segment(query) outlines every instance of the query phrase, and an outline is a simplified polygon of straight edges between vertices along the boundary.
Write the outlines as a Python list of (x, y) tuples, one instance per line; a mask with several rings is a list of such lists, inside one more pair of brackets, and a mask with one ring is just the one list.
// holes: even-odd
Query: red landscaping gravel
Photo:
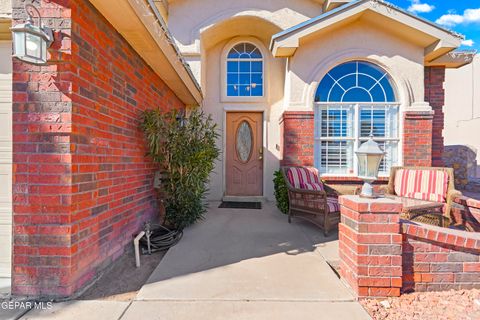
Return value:
[(470, 290), (453, 290), (442, 292), (424, 292), (405, 294), (398, 298), (391, 298), (380, 300), (372, 299), (368, 299), (361, 301), (363, 307), (367, 310), (374, 320), (474, 320), (480, 320), (480, 290), (476, 289)]

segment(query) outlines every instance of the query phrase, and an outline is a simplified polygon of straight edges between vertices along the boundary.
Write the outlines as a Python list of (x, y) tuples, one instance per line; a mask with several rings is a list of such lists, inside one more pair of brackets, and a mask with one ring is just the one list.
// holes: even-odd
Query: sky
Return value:
[(464, 35), (465, 39), (461, 48), (465, 50), (474, 49), (480, 51), (480, 0), (386, 0), (410, 12), (434, 22), (450, 30), (455, 31)]

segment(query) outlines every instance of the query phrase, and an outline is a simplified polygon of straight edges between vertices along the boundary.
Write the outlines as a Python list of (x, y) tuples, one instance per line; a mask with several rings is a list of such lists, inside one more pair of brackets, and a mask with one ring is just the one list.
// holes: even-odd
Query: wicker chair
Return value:
[(440, 209), (440, 213), (435, 212), (435, 210), (429, 210), (428, 205), (420, 208), (413, 206), (411, 208), (405, 207), (402, 213), (405, 218), (425, 223), (446, 227), (448, 227), (453, 220), (451, 215), (452, 207), (455, 198), (462, 195), (460, 191), (455, 190), (454, 181), (454, 174), (452, 168), (430, 167), (392, 167), (389, 179), (388, 185), (384, 186), (380, 189), (385, 192), (386, 195), (400, 196), (398, 197), (409, 198), (404, 195), (398, 195), (395, 190), (398, 189), (395, 184), (396, 182), (396, 176), (399, 170), (424, 171), (442, 171), (447, 173), (448, 179), (445, 196), (441, 201), (429, 199), (421, 199), (423, 200), (427, 200), (432, 203), (432, 207), (436, 207), (438, 208), (441, 203)]
[(313, 223), (323, 229), (325, 236), (327, 236), (333, 225), (338, 224), (340, 217), (340, 207), (338, 203), (338, 194), (334, 190), (323, 184), (319, 177), (318, 172), (315, 168), (309, 167), (282, 167), (281, 170), (287, 185), (289, 202), (289, 213), (288, 220), (290, 224), (293, 216), (305, 219)]

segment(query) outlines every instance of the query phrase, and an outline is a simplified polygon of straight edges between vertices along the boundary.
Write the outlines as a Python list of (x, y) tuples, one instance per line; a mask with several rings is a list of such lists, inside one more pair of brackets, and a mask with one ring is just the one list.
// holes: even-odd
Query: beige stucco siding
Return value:
[(181, 47), (192, 45), (200, 38), (200, 33), (203, 29), (229, 19), (236, 16), (247, 16), (258, 17), (270, 21), (282, 29), (288, 28), (318, 15), (322, 12), (321, 6), (316, 2), (309, 0), (298, 0), (294, 1), (284, 0), (267, 0), (263, 1), (253, 0), (234, 1), (218, 0), (179, 0), (171, 3), (169, 7), (169, 29)]
[[(201, 85), (204, 96), (202, 107), (206, 112), (211, 114), (222, 132), (217, 146), (224, 151), (226, 138), (224, 134), (226, 111), (259, 111), (264, 113), (264, 179), (263, 195), (268, 199), (273, 199), (273, 172), (278, 169), (281, 157), (279, 149), (281, 142), (279, 120), (284, 111), (289, 110), (311, 111), (316, 89), (320, 80), (335, 65), (352, 59), (367, 59), (384, 67), (393, 78), (397, 87), (398, 100), (402, 103), (402, 112), (408, 109), (426, 111), (432, 109), (424, 101), (424, 46), (368, 23), (368, 20), (356, 20), (328, 32), (320, 33), (304, 38), (293, 56), (289, 58), (274, 58), (268, 49), (272, 35), (320, 14), (323, 8), (317, 2), (305, 0), (294, 1), (280, 0), (246, 0), (239, 2), (220, 0), (180, 0), (171, 2), (169, 14), (169, 27), (181, 50), (185, 55)], [(251, 41), (260, 47), (266, 59), (264, 75), (265, 87), (265, 97), (261, 99), (248, 99), (236, 100), (225, 96), (225, 63), (226, 53), (237, 41)], [(224, 154), (222, 154), (211, 177), (209, 199), (219, 200), (224, 196), (225, 184), (225, 172)]]
[(0, 17), (11, 17), (12, 11), (12, 7), (11, 0), (0, 0)]
[[(222, 90), (224, 90), (222, 72), (222, 64), (225, 63), (224, 54), (236, 41), (253, 41), (251, 37), (239, 37), (225, 40), (210, 48), (205, 54), (204, 68), (209, 71), (204, 74), (205, 78), (204, 99), (203, 108), (205, 112), (210, 113), (218, 124), (222, 134), (218, 142), (218, 147), (225, 151), (225, 142), (226, 138), (223, 134), (226, 111), (259, 111), (264, 113), (264, 196), (269, 199), (273, 199), (273, 172), (278, 169), (280, 156), (279, 148), (280, 142), (279, 119), (283, 111), (283, 80), (285, 76), (285, 59), (274, 59), (266, 48), (269, 44), (257, 40), (257, 44), (261, 47), (265, 57), (266, 64), (265, 69), (266, 97), (262, 101), (250, 102), (246, 99), (238, 102), (230, 102), (222, 99)], [(225, 184), (224, 175), (224, 153), (216, 163), (214, 172), (211, 177), (209, 200), (221, 200)]]
[[(310, 0), (289, 1), (285, 0), (245, 0), (240, 2), (220, 0), (178, 0), (170, 3), (169, 12), (169, 28), (181, 51), (185, 54), (194, 74), (200, 82), (204, 96), (203, 109), (212, 115), (222, 133), (218, 146), (224, 151), (226, 138), (223, 134), (226, 111), (258, 111), (264, 114), (264, 179), (263, 195), (269, 199), (273, 199), (273, 172), (279, 168), (280, 154), (279, 148), (280, 140), (279, 119), (284, 110), (284, 91), (286, 60), (273, 58), (268, 48), (272, 35), (278, 32), (321, 14), (322, 6), (317, 2)], [(225, 70), (221, 67), (225, 62), (226, 51), (238, 41), (252, 41), (261, 48), (265, 59), (265, 97), (261, 99), (243, 99), (237, 102), (225, 97), (224, 76)], [(223, 197), (225, 185), (224, 174), (224, 154), (222, 154), (211, 177), (209, 199), (218, 200)]]
[(445, 94), (445, 104), (444, 108), (445, 118), (444, 140), (446, 145), (469, 145), (474, 147), (477, 151), (477, 163), (480, 163), (480, 56), (477, 55), (471, 64), (458, 69), (446, 69)]
[(345, 27), (310, 39), (307, 43), (301, 44), (297, 51), (290, 61), (286, 85), (289, 97), (286, 102), (288, 110), (312, 110), (314, 95), (319, 82), (330, 69), (342, 62), (355, 59), (367, 59), (384, 67), (394, 79), (400, 101), (406, 109), (417, 103), (421, 105), (424, 101), (424, 83), (423, 48), (411, 44), (406, 41), (391, 35), (360, 21)]

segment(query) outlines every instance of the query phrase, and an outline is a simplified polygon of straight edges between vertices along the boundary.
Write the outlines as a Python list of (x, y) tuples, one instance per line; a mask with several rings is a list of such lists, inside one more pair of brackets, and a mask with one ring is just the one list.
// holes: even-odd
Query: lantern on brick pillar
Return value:
[[(26, 23), (17, 25), (11, 28), (13, 40), (13, 56), (20, 60), (33, 64), (39, 65), (43, 65), (47, 63), (47, 50), (52, 44), (54, 39), (52, 29), (45, 26), (43, 26), (41, 16), (38, 10), (31, 4), (25, 4), (25, 10), (28, 16)], [(38, 26), (35, 25), (31, 11), (33, 11), (37, 14)]]
[(370, 138), (365, 143), (364, 142), (356, 152), (357, 157), (358, 161), (358, 172), (359, 178), (363, 180), (364, 182), (360, 196), (368, 198), (374, 198), (373, 188), (372, 184), (378, 177), (378, 175), (380, 164), (385, 154), (385, 152), (381, 150), (379, 146), (373, 139), (373, 134), (370, 134)]

